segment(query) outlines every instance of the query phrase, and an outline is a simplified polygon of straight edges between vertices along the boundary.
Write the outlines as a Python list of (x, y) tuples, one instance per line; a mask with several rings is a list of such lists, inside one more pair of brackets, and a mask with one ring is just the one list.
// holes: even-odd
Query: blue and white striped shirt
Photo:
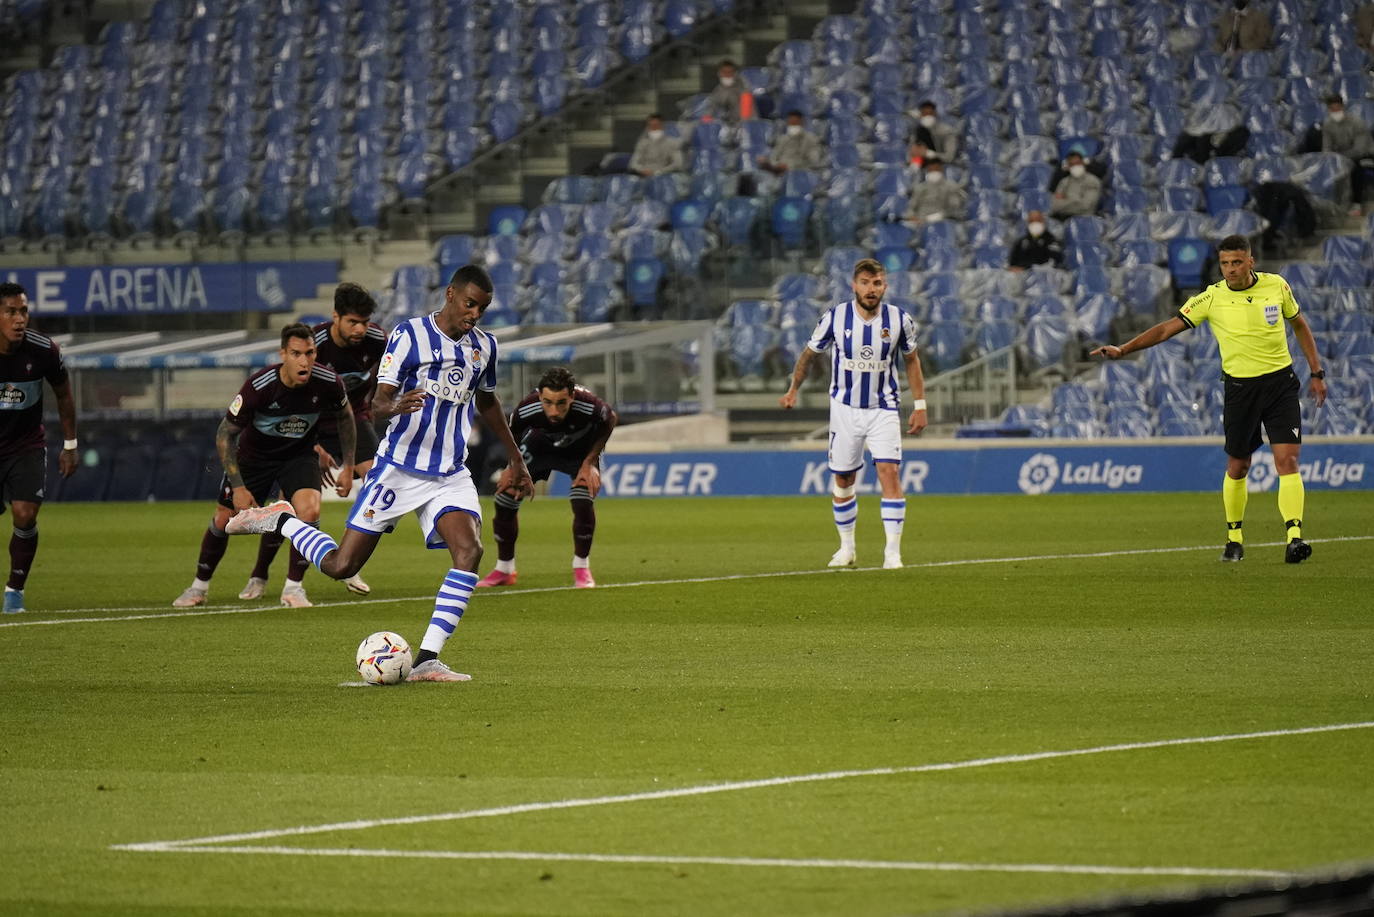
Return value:
[(882, 302), (874, 319), (865, 322), (855, 302), (849, 301), (833, 307), (821, 317), (806, 346), (821, 354), (833, 347), (831, 398), (849, 406), (864, 409), (899, 410), (900, 392), (897, 378), (898, 354), (911, 354), (917, 347), (916, 327), (913, 320), (898, 307)]
[(428, 394), (421, 411), (392, 416), (377, 451), (378, 459), (422, 474), (448, 476), (463, 468), (475, 412), (473, 399), (477, 391), (492, 392), (496, 387), (497, 341), (492, 335), (475, 328), (456, 341), (441, 331), (435, 321), (437, 313), (404, 321), (392, 331), (378, 369), (378, 383), (394, 385), (402, 393), (419, 388)]

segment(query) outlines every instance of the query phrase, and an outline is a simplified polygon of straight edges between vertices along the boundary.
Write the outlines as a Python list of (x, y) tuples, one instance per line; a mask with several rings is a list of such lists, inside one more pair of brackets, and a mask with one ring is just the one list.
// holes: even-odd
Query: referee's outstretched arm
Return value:
[[(1102, 356), (1114, 360), (1132, 352), (1146, 349), (1162, 342), (1185, 330), (1189, 327), (1183, 319), (1177, 316), (1172, 316), (1141, 333), (1122, 345), (1105, 345), (1092, 351), (1090, 356)], [(1310, 341), (1311, 337), (1309, 329), (1308, 336)]]

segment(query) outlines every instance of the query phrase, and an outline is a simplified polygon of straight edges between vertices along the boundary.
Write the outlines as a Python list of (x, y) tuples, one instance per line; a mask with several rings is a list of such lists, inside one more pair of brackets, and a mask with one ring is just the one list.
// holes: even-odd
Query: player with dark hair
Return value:
[[(526, 396), (510, 414), (509, 425), (534, 482), (547, 479), (553, 470), (562, 472), (572, 480), (570, 498), (573, 517), (573, 581), (581, 589), (596, 586), (588, 564), (596, 523), (594, 501), (600, 489), (600, 457), (619, 418), (611, 406), (578, 384), (570, 370), (557, 366), (544, 373), (533, 392)], [(509, 466), (498, 480), (493, 531), (498, 547), (498, 561), (494, 570), (476, 584), (480, 587), (512, 585), (516, 582), (515, 547), (519, 531), (518, 512), (523, 498), (513, 491), (514, 471)]]
[[(355, 439), (353, 415), (341, 380), (334, 371), (317, 363), (317, 352), (310, 327), (300, 322), (286, 326), (281, 333), (280, 362), (251, 375), (235, 396), (217, 430), (216, 445), (225, 472), (216, 511), (203, 537), (194, 582), (172, 603), (174, 607), (193, 607), (205, 603), (211, 578), (227, 547), (226, 526), (236, 512), (261, 505), (277, 485), (301, 517), (319, 520), (322, 477), (315, 449), (321, 415), (336, 414), (343, 461), (336, 490), (344, 497), (351, 491)], [(294, 549), (280, 602), (289, 607), (310, 607), (301, 581), (309, 563)]]
[[(340, 378), (348, 394), (354, 421), (356, 444), (354, 452), (354, 477), (362, 477), (371, 467), (378, 441), (371, 413), (371, 401), (376, 388), (376, 371), (386, 344), (386, 335), (381, 326), (369, 320), (378, 306), (371, 294), (359, 284), (344, 282), (335, 289), (333, 320), (315, 325), (312, 330), (319, 365), (332, 369)], [(323, 485), (338, 488), (335, 469), (341, 465), (342, 451), (337, 420), (334, 416), (321, 416), (318, 429), (319, 441), (315, 446)], [(265, 592), (269, 568), (284, 539), (273, 533), (261, 537), (257, 562), (239, 598), (249, 600), (260, 598)], [(350, 591), (363, 595), (370, 593), (370, 587), (358, 574), (343, 581)]]
[(474, 416), (479, 415), (512, 457), (512, 489), (520, 497), (531, 495), (534, 487), (496, 396), (497, 340), (476, 326), (492, 301), (493, 285), (486, 271), (475, 264), (457, 269), (445, 291), (443, 310), (403, 322), (391, 332), (379, 369), (373, 413), (389, 422), (340, 542), (294, 515), (286, 502), (241, 511), (225, 527), (229, 534), (278, 532), (286, 537), (326, 575), (341, 580), (358, 573), (380, 541), (408, 513), (415, 512), (429, 548), (448, 548), (452, 564), (437, 593), (434, 610), (408, 681), (465, 682), (471, 677), (452, 670), (437, 657), (464, 614), (477, 578), (475, 572), (483, 552), (480, 538), (481, 510), (476, 490), (465, 462)]
[(875, 466), (882, 494), (880, 510), (885, 533), (884, 569), (902, 568), (901, 545), (906, 507), (899, 474), (902, 453), (900, 416), (901, 398), (897, 378), (897, 364), (902, 363), (915, 404), (905, 432), (916, 436), (927, 426), (928, 416), (914, 321), (901, 308), (883, 301), (886, 285), (884, 267), (875, 259), (862, 259), (853, 267), (853, 299), (833, 307), (821, 317), (797, 361), (788, 390), (779, 400), (783, 409), (795, 408), (798, 392), (815, 357), (833, 347), (830, 398), (830, 444), (827, 461), (834, 477), (832, 511), (841, 545), (829, 562), (830, 567), (852, 566), (856, 562), (855, 525), (857, 516), (856, 477), (863, 464), (865, 446)]
[(1119, 346), (1106, 344), (1091, 353), (1114, 359), (1158, 344), (1208, 320), (1220, 350), (1224, 384), (1223, 422), (1227, 463), (1222, 490), (1228, 537), (1221, 560), (1235, 563), (1244, 557), (1242, 526), (1248, 496), (1247, 477), (1254, 451), (1261, 445), (1261, 425), (1267, 432), (1279, 481), (1278, 506), (1287, 530), (1286, 563), (1302, 563), (1313, 551), (1302, 538), (1305, 491), (1299, 470), (1301, 442), (1300, 384), (1290, 355), (1285, 323), (1290, 324), (1309, 367), (1309, 389), (1319, 407), (1325, 400), (1326, 384), (1315, 339), (1287, 282), (1279, 275), (1255, 271), (1249, 240), (1236, 234), (1220, 241), (1217, 258), (1224, 279), (1189, 299), (1176, 314)]
[(44, 497), (46, 470), (46, 443), (42, 415), (42, 383), (45, 378), (55, 394), (64, 440), (58, 467), (63, 478), (70, 477), (78, 468), (76, 410), (69, 380), (57, 343), (30, 328), (26, 288), (16, 283), (0, 283), (0, 492), (12, 511), (13, 529), (9, 547), (11, 566), (3, 597), (4, 613), (24, 612), (24, 590), (38, 547), (37, 517)]

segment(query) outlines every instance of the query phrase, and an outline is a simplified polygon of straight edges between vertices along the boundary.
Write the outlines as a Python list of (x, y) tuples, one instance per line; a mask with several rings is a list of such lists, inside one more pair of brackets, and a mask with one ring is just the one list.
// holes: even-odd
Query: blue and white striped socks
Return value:
[(450, 568), (437, 594), (434, 612), (421, 644), (421, 651), (439, 653), (461, 619), (478, 579), (475, 573)]
[(886, 546), (888, 550), (899, 550), (904, 526), (906, 501), (903, 497), (898, 499), (881, 499), (880, 511), (886, 537)]
[(281, 534), (291, 541), (296, 550), (312, 564), (319, 568), (324, 557), (338, 548), (338, 544), (326, 533), (294, 517), (288, 517), (282, 525)]
[(841, 502), (832, 502), (834, 520), (839, 536), (841, 547), (853, 551), (855, 543), (855, 527), (857, 516), (857, 497), (851, 496)]

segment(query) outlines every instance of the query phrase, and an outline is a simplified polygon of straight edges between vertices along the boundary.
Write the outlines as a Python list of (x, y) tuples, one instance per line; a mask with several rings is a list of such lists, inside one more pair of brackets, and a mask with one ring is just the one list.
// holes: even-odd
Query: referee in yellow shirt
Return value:
[(1299, 469), (1301, 441), (1300, 385), (1289, 353), (1284, 319), (1291, 324), (1310, 370), (1310, 391), (1319, 407), (1325, 400), (1326, 386), (1316, 343), (1287, 282), (1277, 274), (1256, 272), (1248, 239), (1235, 234), (1220, 241), (1218, 262), (1224, 279), (1189, 299), (1177, 314), (1119, 346), (1106, 345), (1091, 352), (1112, 359), (1153, 346), (1209, 320), (1220, 350), (1224, 382), (1224, 434), (1228, 460), (1222, 491), (1228, 530), (1222, 561), (1239, 561), (1244, 557), (1242, 526), (1247, 499), (1246, 481), (1252, 454), (1261, 445), (1261, 424), (1267, 432), (1278, 477), (1278, 506), (1287, 530), (1286, 563), (1302, 563), (1313, 551), (1301, 538), (1305, 496)]

